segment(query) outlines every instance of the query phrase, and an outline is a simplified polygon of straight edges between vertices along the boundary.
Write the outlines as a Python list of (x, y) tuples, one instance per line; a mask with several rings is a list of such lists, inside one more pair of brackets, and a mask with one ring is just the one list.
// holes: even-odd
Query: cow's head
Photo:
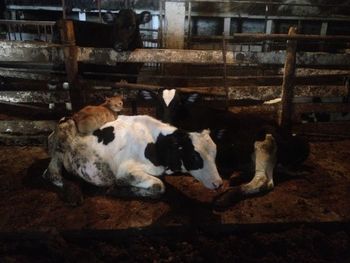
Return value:
[(182, 94), (174, 89), (161, 89), (157, 92), (145, 90), (141, 90), (139, 94), (140, 94), (141, 98), (147, 101), (154, 102), (156, 109), (156, 118), (164, 122), (169, 123), (176, 126), (178, 121), (184, 119), (188, 114), (188, 106), (196, 102), (199, 97), (199, 93), (194, 93)]
[(215, 143), (214, 143), (209, 134), (209, 130), (204, 130), (200, 133), (189, 133), (191, 141), (194, 147), (194, 149), (200, 156), (203, 161), (203, 166), (198, 169), (192, 169), (191, 165), (189, 165), (188, 170), (191, 175), (204, 184), (207, 188), (212, 189), (217, 189), (222, 186), (223, 182), (218, 172), (215, 161), (217, 152)]
[(140, 34), (139, 29), (139, 25), (147, 23), (151, 20), (151, 14), (147, 11), (137, 14), (131, 9), (121, 9), (118, 14), (107, 13), (104, 17), (104, 21), (109, 24), (113, 24), (113, 48), (118, 52), (122, 51), (133, 50), (139, 47), (142, 47), (142, 43)]
[(156, 142), (148, 144), (145, 150), (145, 157), (151, 161), (156, 166), (163, 165), (169, 173), (178, 172), (188, 172), (198, 180), (204, 184), (208, 189), (218, 189), (222, 184), (222, 180), (218, 172), (215, 164), (216, 150), (216, 146), (209, 136), (209, 131), (205, 130), (200, 133), (188, 133), (181, 130), (176, 130), (175, 132), (167, 135), (159, 134), (157, 138)]

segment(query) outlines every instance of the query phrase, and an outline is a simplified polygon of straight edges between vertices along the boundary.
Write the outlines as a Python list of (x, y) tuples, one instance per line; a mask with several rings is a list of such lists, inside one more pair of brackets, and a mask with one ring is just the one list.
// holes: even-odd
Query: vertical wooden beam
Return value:
[(185, 23), (185, 2), (171, 2), (165, 1), (165, 9), (166, 31), (166, 48), (180, 49), (184, 49)]
[(225, 17), (224, 20), (224, 30), (223, 30), (225, 35), (228, 36), (230, 35), (231, 19), (230, 17)]
[[(185, 34), (185, 26), (186, 6), (186, 2), (173, 2), (170, 0), (165, 2), (165, 15), (164, 19), (165, 31), (165, 47), (173, 49), (184, 49), (185, 41), (184, 42)], [(187, 65), (164, 64), (163, 69), (164, 74), (169, 75), (174, 75), (178, 74), (181, 75), (186, 74), (187, 70)], [(186, 80), (183, 79), (174, 81), (173, 79), (166, 78), (161, 81), (161, 85), (170, 87), (183, 86), (187, 86)]]
[(75, 44), (75, 40), (74, 27), (72, 20), (61, 20), (62, 25), (60, 26), (61, 34), (61, 40), (64, 46), (65, 67), (68, 81), (70, 89), (70, 94), (72, 103), (72, 107), (74, 111), (79, 110), (84, 103), (83, 98), (78, 81), (78, 71), (77, 52), (77, 48)]
[[(280, 112), (278, 121), (280, 126), (286, 131), (291, 131), (292, 112), (293, 108), (292, 100), (293, 100), (294, 93), (293, 88), (294, 90), (295, 67), (296, 61), (296, 52), (297, 42), (294, 40), (287, 40), (286, 58), (284, 68), (284, 73), (282, 87), (282, 99)], [(297, 31), (296, 27), (290, 27), (288, 35), (296, 35)]]

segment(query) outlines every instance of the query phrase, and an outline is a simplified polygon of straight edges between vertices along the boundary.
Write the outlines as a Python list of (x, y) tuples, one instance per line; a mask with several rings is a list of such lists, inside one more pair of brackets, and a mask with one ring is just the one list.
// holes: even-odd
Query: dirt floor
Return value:
[(206, 189), (190, 176), (166, 176), (167, 193), (159, 200), (121, 199), (84, 188), (85, 199), (82, 205), (77, 207), (69, 206), (61, 200), (53, 188), (43, 182), (40, 177), (48, 162), (46, 150), (41, 147), (20, 147), (0, 146), (0, 262), (350, 262), (350, 229), (348, 224), (350, 217), (350, 140), (325, 141), (311, 142), (311, 154), (306, 163), (310, 171), (305, 175), (297, 177), (280, 177), (277, 173), (275, 189), (265, 195), (243, 200), (224, 212), (214, 212), (211, 207), (211, 201), (217, 193)]

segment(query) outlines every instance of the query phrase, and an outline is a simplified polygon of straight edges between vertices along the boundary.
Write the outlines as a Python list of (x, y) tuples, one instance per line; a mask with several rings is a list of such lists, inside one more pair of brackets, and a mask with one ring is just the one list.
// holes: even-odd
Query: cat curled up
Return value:
[(73, 119), (80, 134), (87, 135), (92, 133), (106, 123), (117, 119), (119, 113), (123, 108), (123, 96), (114, 96), (112, 97), (106, 98), (105, 102), (99, 105), (95, 106), (87, 106), (83, 108), (72, 116)]

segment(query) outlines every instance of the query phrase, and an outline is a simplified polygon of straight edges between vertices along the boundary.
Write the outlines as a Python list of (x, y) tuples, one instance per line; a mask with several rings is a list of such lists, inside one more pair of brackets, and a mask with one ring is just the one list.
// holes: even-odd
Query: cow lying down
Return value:
[(236, 177), (231, 180), (231, 187), (214, 199), (214, 209), (219, 210), (226, 209), (242, 199), (268, 192), (274, 188), (274, 177), (283, 169), (283, 174), (292, 174), (307, 159), (309, 152), (309, 144), (300, 136), (283, 131), (275, 122), (268, 121), (260, 116), (241, 116), (219, 109), (214, 109), (199, 103), (201, 96), (197, 93), (182, 93), (174, 89), (161, 89), (157, 92), (143, 90), (139, 92), (141, 98), (154, 104), (157, 118), (183, 129), (193, 131), (207, 128), (211, 130), (211, 136), (217, 146), (217, 152), (216, 163), (219, 171), (223, 176), (238, 172), (244, 176)]
[(170, 174), (176, 172), (187, 172), (210, 189), (218, 189), (223, 183), (215, 164), (216, 146), (205, 129), (202, 133), (194, 132), (185, 132), (148, 116), (126, 116), (120, 115), (117, 120), (107, 123), (91, 135), (81, 136), (77, 133), (76, 125), (72, 119), (62, 119), (55, 130), (49, 137), (48, 144), (51, 160), (48, 167), (42, 176), (61, 189), (65, 188), (65, 181), (62, 175), (63, 168), (74, 175), (93, 185), (104, 187), (118, 186), (129, 187), (134, 196), (157, 197), (165, 191), (165, 187), (162, 181), (157, 177), (165, 173)]

